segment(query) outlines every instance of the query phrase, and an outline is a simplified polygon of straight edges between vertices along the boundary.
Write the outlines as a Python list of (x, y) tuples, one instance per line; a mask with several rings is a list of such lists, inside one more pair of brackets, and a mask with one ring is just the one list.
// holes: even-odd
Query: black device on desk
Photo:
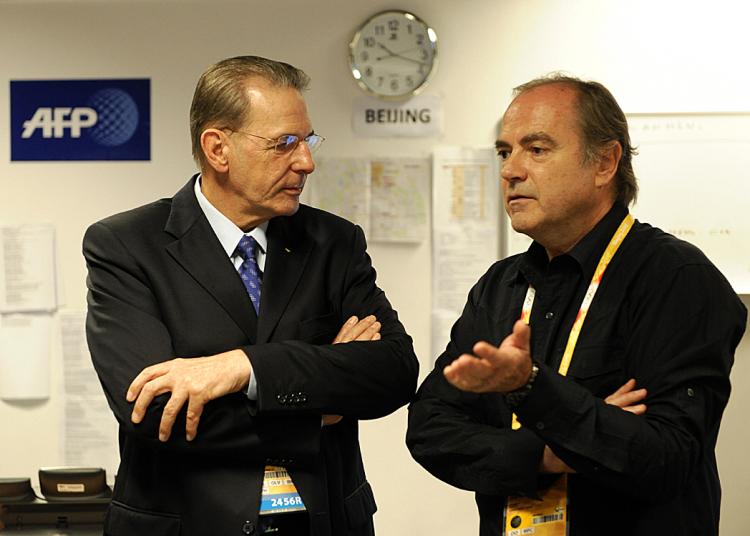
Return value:
[(28, 479), (0, 479), (0, 531), (14, 532), (22, 530), (26, 535), (68, 534), (72, 535), (85, 534), (101, 534), (105, 513), (111, 498), (111, 490), (106, 483), (106, 472), (100, 468), (55, 467), (39, 469), (39, 478), (42, 497), (38, 497), (34, 492)]

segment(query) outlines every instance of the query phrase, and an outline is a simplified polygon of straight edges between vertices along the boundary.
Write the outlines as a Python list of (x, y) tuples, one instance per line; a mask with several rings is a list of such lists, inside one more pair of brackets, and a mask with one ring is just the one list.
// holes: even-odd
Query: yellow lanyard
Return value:
[[(634, 220), (631, 215), (627, 214), (612, 237), (599, 262), (583, 300), (571, 330), (558, 372), (562, 376), (567, 375), (576, 345), (589, 309), (603, 277), (604, 273), (610, 262), (632, 227)], [(522, 308), (521, 319), (528, 325), (530, 321), (531, 311), (535, 297), (535, 289), (530, 285), (527, 291)], [(521, 426), (515, 414), (513, 414), (512, 429), (516, 430)]]

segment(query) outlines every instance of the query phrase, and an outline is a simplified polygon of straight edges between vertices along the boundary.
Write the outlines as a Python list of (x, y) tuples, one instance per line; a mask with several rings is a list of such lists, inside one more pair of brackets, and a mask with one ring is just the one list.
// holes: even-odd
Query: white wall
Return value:
[[(57, 227), (64, 307), (78, 309), (85, 307), (85, 268), (80, 252), (81, 235), (88, 224), (106, 215), (174, 193), (195, 169), (189, 155), (187, 112), (196, 79), (205, 67), (222, 57), (254, 53), (280, 59), (304, 68), (314, 80), (307, 99), (315, 129), (327, 137), (324, 153), (331, 156), (404, 155), (428, 156), (434, 144), (490, 145), (493, 141), (497, 122), (509, 99), (512, 86), (555, 69), (599, 80), (611, 89), (626, 112), (750, 111), (749, 73), (746, 68), (748, 12), (742, 1), (718, 0), (712, 2), (567, 0), (361, 1), (352, 0), (220, 1), (64, 1), (0, 1), (0, 125), (9, 125), (8, 79), (147, 77), (152, 79), (152, 162), (140, 163), (9, 163), (9, 131), (0, 128), (0, 223), (53, 222)], [(346, 46), (357, 23), (386, 7), (410, 9), (428, 21), (438, 32), (440, 65), (427, 92), (444, 96), (445, 134), (440, 140), (355, 139), (350, 131), (351, 102), (361, 94), (347, 72)], [(472, 494), (455, 490), (432, 478), (411, 460), (403, 444), (406, 418), (404, 409), (389, 418), (362, 424), (362, 438), (368, 473), (378, 500), (377, 529), (383, 535), (477, 534)], [(33, 476), (39, 466), (60, 464), (56, 434), (59, 411), (60, 356), (55, 353), (53, 365), (54, 392), (48, 402), (15, 404), (0, 401), (0, 476)], [(733, 376), (735, 390), (724, 420), (718, 455), (724, 487), (722, 535), (741, 536), (750, 533), (750, 514), (745, 507), (750, 486), (750, 463), (745, 454), (750, 434), (742, 421), (750, 405), (750, 346), (746, 340), (739, 350)], [(380, 281), (413, 337), (425, 374), (434, 356), (429, 355), (430, 256), (428, 243), (417, 247), (371, 245), (370, 249)]]

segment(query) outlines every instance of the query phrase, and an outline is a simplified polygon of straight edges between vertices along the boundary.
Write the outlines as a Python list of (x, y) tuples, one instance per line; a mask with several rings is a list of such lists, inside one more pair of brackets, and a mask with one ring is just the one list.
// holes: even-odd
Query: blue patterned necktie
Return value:
[(253, 237), (245, 235), (240, 241), (235, 251), (243, 260), (238, 272), (247, 291), (257, 314), (259, 312), (260, 304), (261, 283), (260, 270), (257, 263), (255, 255), (256, 249), (258, 245), (256, 241)]

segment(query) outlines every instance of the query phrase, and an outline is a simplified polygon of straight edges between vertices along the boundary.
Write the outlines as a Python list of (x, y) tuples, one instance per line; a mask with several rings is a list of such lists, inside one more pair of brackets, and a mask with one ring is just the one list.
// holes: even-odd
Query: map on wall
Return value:
[(369, 242), (418, 243), (426, 239), (428, 228), (428, 202), (430, 178), (430, 161), (425, 158), (343, 158), (325, 157), (317, 160), (315, 174), (306, 189), (309, 204), (338, 215), (361, 226)]
[(707, 114), (634, 114), (628, 116), (632, 144), (637, 147), (638, 153), (633, 159), (634, 170), (639, 181), (640, 190), (637, 202), (630, 210), (636, 218), (660, 228), (699, 247), (727, 278), (739, 294), (750, 294), (750, 256), (747, 246), (750, 242), (750, 113)]

